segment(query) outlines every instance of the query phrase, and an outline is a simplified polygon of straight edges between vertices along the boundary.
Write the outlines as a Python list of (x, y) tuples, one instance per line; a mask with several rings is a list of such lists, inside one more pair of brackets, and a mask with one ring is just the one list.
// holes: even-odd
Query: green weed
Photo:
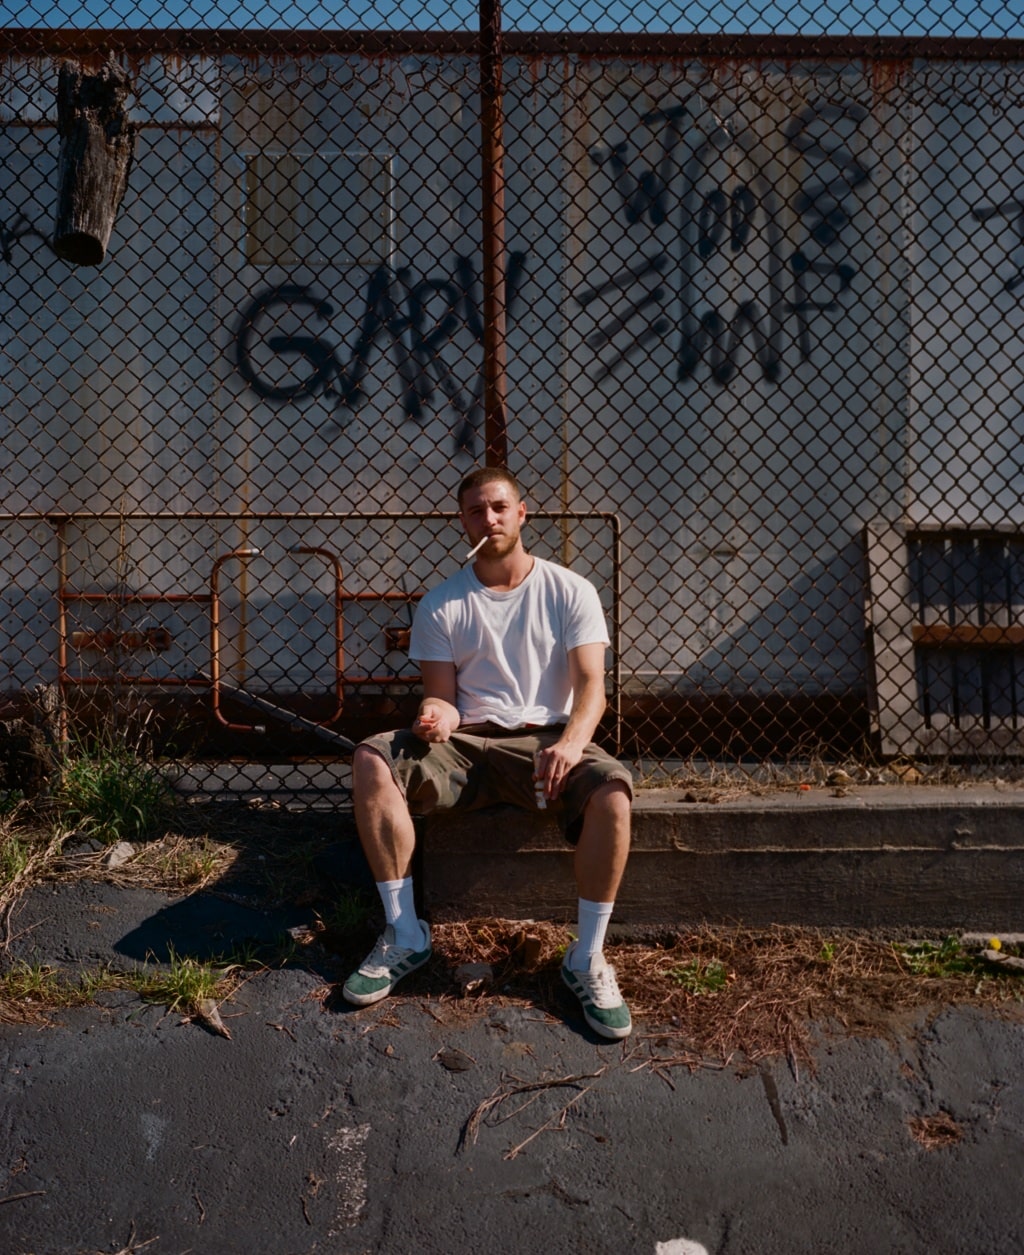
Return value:
[(166, 780), (156, 768), (144, 761), (125, 745), (96, 743), (72, 753), (64, 764), (54, 799), (65, 817), (88, 835), (110, 844), (120, 840), (138, 839), (152, 832), (169, 809), (172, 795)]
[(104, 966), (93, 969), (86, 968), (77, 972), (77, 983), (72, 989), (80, 1002), (91, 1003), (98, 994), (112, 990), (130, 988), (132, 981), (131, 974)]
[(724, 964), (716, 960), (704, 960), (696, 958), (681, 966), (671, 969), (668, 973), (669, 978), (686, 992), (695, 995), (713, 995), (726, 988), (729, 980), (728, 971)]
[(335, 901), (331, 909), (322, 919), (325, 930), (337, 937), (352, 937), (363, 930), (376, 904), (375, 899), (368, 893), (359, 889), (350, 889), (341, 893)]
[(170, 1012), (189, 1013), (196, 1010), (205, 999), (223, 999), (231, 991), (232, 977), (242, 965), (234, 961), (203, 962), (187, 956), (178, 956), (171, 946), (169, 957), (169, 968), (165, 970), (139, 972), (136, 984), (137, 991), (146, 1001), (165, 1005)]
[(43, 963), (30, 963), (20, 960), (15, 962), (0, 980), (0, 997), (11, 1001), (52, 1004), (62, 1001), (66, 988), (66, 983), (58, 970)]
[(949, 936), (939, 943), (924, 941), (908, 945), (894, 945), (894, 950), (904, 964), (913, 974), (925, 977), (942, 978), (973, 974), (990, 974), (991, 970), (980, 959), (963, 949), (957, 937)]
[(0, 1005), (18, 1006), (35, 1014), (56, 1008), (78, 1006), (90, 1003), (99, 991), (122, 986), (123, 982), (119, 974), (106, 971), (78, 973), (73, 981), (67, 971), (44, 964), (16, 961), (0, 978)]
[(18, 1005), (33, 1012), (44, 1012), (58, 1008), (90, 1004), (100, 993), (114, 990), (129, 990), (148, 1003), (165, 1005), (170, 1012), (192, 1013), (206, 999), (222, 1000), (234, 989), (236, 975), (246, 966), (256, 966), (254, 953), (244, 955), (238, 960), (203, 963), (192, 958), (176, 956), (172, 948), (168, 970), (155, 970), (149, 966), (123, 972), (106, 967), (78, 970), (73, 979), (69, 973), (43, 963), (15, 962), (0, 978), (0, 1004)]
[(10, 885), (29, 866), (32, 849), (31, 843), (27, 839), (13, 834), (0, 835), (0, 888)]
[(16, 787), (8, 789), (0, 789), (0, 817), (8, 817), (13, 815), (25, 798), (24, 792)]

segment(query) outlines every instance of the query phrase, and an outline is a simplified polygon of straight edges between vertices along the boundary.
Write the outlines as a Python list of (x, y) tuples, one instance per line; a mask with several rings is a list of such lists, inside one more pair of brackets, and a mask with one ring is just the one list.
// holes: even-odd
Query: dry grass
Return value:
[[(813, 930), (786, 928), (762, 930), (701, 928), (659, 944), (616, 944), (606, 948), (636, 1022), (634, 1040), (644, 1040), (662, 1063), (695, 1066), (741, 1060), (750, 1065), (771, 1057), (786, 1056), (794, 1068), (812, 1068), (814, 1037), (824, 1030), (861, 1035), (893, 1036), (944, 1005), (974, 1005), (1024, 1019), (1024, 979), (988, 967), (979, 957), (964, 956), (941, 975), (921, 975), (914, 947), (866, 935), (828, 935)], [(558, 969), (569, 933), (553, 925), (494, 920), (477, 920), (434, 926), (435, 953), (450, 970), (466, 963), (488, 963), (495, 971), (488, 997), (534, 1005), (563, 1016), (567, 996), (562, 993)], [(942, 948), (929, 942), (928, 952)]]
[(921, 1146), (928, 1150), (939, 1149), (954, 1145), (964, 1137), (964, 1129), (949, 1113), (941, 1109), (932, 1115), (911, 1117), (908, 1123), (911, 1135)]
[(274, 812), (238, 807), (205, 807), (179, 806), (173, 814), (173, 826), (156, 839), (133, 843), (133, 852), (127, 861), (113, 867), (107, 865), (109, 850), (70, 852), (51, 858), (44, 873), (51, 880), (102, 880), (108, 883), (168, 893), (197, 892), (230, 876), (241, 879), (269, 903), (282, 902), (297, 904), (310, 899), (316, 876), (311, 864), (315, 853), (330, 841), (323, 833), (297, 834), (295, 825), (284, 826)]
[(54, 861), (49, 870), (49, 878), (55, 880), (100, 880), (117, 885), (148, 889), (159, 892), (178, 893), (199, 891), (224, 875), (239, 861), (239, 850), (229, 842), (212, 840), (208, 835), (190, 836), (172, 832), (156, 840), (138, 844), (126, 862), (113, 866), (107, 866), (108, 850), (72, 853)]
[(881, 762), (868, 752), (840, 760), (824, 751), (811, 747), (785, 761), (739, 761), (692, 759), (680, 761), (648, 760), (639, 755), (633, 762), (637, 788), (672, 788), (690, 795), (681, 800), (710, 803), (750, 796), (765, 796), (812, 787), (869, 789), (876, 786), (940, 786), (966, 788), (976, 785), (994, 785), (1008, 790), (1024, 788), (1024, 764), (1011, 760), (981, 760), (973, 764), (936, 759), (927, 762), (900, 758)]
[(61, 831), (34, 834), (22, 837), (11, 822), (0, 823), (0, 846), (5, 872), (0, 888), (0, 954), (9, 941), (11, 913), (18, 900), (28, 887), (46, 874), (58, 856), (65, 836)]

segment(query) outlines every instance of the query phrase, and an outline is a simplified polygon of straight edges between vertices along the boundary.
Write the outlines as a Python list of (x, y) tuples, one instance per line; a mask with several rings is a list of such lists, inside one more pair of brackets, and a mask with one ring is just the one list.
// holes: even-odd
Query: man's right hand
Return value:
[(453, 718), (454, 710), (445, 703), (425, 701), (412, 725), (412, 733), (429, 743), (440, 743), (448, 741), (457, 724), (457, 718)]

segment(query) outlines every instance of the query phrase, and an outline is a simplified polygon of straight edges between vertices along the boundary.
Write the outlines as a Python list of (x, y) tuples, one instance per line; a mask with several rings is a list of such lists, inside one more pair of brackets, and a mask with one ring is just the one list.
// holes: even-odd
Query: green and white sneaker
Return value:
[(395, 945), (395, 933), (392, 925), (387, 925), (371, 952), (357, 970), (345, 982), (342, 992), (347, 1001), (358, 1006), (371, 1005), (389, 996), (400, 979), (427, 963), (432, 953), (430, 930), (426, 922), (419, 921), (425, 944), (417, 951)]
[(566, 953), (561, 972), (563, 981), (580, 1001), (586, 1022), (597, 1034), (610, 1039), (621, 1039), (627, 1037), (632, 1031), (631, 1015), (618, 987), (614, 968), (601, 957), (589, 971), (575, 971), (568, 965), (573, 946)]

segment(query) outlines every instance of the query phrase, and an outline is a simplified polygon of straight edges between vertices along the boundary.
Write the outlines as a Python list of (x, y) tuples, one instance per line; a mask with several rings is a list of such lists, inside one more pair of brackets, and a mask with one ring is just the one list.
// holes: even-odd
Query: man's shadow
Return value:
[[(168, 966), (184, 959), (204, 964), (249, 959), (280, 967), (305, 967), (332, 981), (339, 979), (331, 948), (344, 948), (344, 940), (331, 934), (331, 920), (340, 899), (366, 906), (366, 916), (373, 916), (376, 900), (373, 879), (359, 843), (350, 813), (313, 815), (301, 812), (275, 812), (269, 826), (242, 813), (231, 825), (240, 857), (224, 874), (195, 892), (167, 904), (119, 938), (112, 946), (117, 954), (140, 964)], [(285, 851), (301, 839), (306, 847), (301, 859), (300, 874), (276, 885), (261, 865), (268, 857), (259, 851), (269, 837)], [(231, 803), (213, 808), (218, 820), (235, 806)], [(364, 943), (364, 935), (350, 937), (353, 954)], [(244, 834), (248, 825), (257, 835), (250, 849)], [(374, 919), (367, 919), (367, 934), (374, 926)], [(322, 842), (314, 840), (318, 828), (324, 837)], [(352, 933), (360, 934), (357, 920)], [(311, 830), (314, 852), (310, 853)]]

